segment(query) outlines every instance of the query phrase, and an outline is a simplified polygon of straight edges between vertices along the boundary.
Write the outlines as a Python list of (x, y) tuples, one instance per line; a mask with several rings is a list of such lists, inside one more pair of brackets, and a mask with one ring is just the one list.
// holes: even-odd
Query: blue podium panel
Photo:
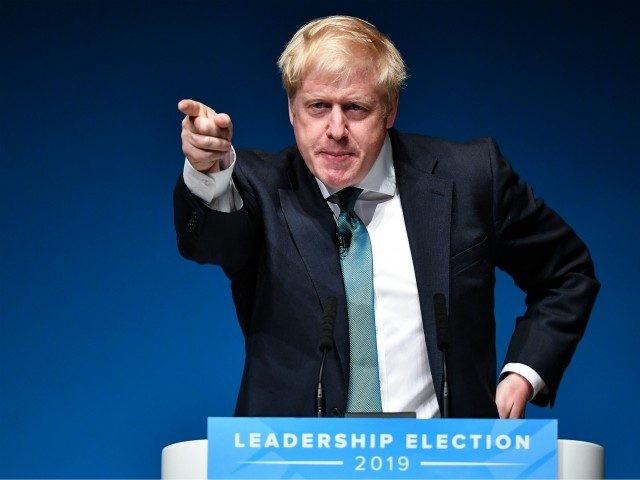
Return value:
[(208, 479), (361, 479), (443, 479), (454, 478), (477, 479), (549, 479), (557, 477), (557, 420), (552, 420), (418, 419), (398, 418), (208, 418)]

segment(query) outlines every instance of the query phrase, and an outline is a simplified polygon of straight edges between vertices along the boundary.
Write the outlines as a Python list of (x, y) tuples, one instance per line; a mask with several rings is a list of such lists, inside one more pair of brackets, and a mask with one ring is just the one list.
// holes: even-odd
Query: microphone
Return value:
[(442, 352), (443, 356), (443, 407), (442, 418), (450, 418), (450, 395), (448, 382), (447, 363), (447, 354), (450, 344), (450, 335), (448, 321), (448, 316), (446, 304), (446, 298), (444, 294), (440, 293), (436, 293), (433, 297), (434, 311), (436, 326), (437, 348)]
[(339, 253), (342, 254), (350, 247), (352, 236), (351, 230), (347, 230), (346, 232), (342, 233), (338, 232), (336, 233), (335, 242), (339, 250)]
[(320, 332), (319, 349), (322, 354), (322, 358), (319, 372), (318, 383), (315, 400), (316, 412), (317, 417), (324, 417), (326, 409), (326, 402), (322, 383), (324, 366), (327, 354), (332, 349), (333, 343), (333, 333), (337, 307), (337, 301), (335, 297), (331, 296), (326, 299), (323, 306), (323, 314), (320, 325)]

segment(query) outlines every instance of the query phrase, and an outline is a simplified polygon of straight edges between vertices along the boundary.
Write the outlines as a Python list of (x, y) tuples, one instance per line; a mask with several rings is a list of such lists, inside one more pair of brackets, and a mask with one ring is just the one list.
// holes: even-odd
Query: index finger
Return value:
[(215, 116), (215, 111), (208, 107), (203, 103), (188, 99), (182, 99), (178, 104), (178, 109), (183, 113), (191, 117), (204, 116), (208, 117), (213, 114)]

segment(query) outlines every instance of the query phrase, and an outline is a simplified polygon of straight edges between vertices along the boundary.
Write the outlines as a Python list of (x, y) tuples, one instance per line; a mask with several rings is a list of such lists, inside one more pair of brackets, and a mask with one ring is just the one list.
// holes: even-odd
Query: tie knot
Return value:
[(363, 190), (359, 188), (355, 187), (347, 187), (339, 191), (334, 194), (337, 203), (342, 211), (347, 212), (353, 212), (356, 200)]

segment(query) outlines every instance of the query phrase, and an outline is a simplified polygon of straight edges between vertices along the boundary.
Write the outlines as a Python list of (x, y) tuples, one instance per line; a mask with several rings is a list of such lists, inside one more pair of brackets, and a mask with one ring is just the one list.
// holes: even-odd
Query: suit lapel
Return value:
[(438, 400), (442, 410), (443, 361), (441, 352), (437, 348), (436, 330), (433, 305), (433, 294), (438, 293), (444, 294), (449, 305), (449, 278), (450, 232), (453, 183), (449, 180), (437, 177), (431, 173), (437, 164), (437, 158), (429, 152), (411, 152), (406, 149), (393, 129), (391, 134), (397, 183), (407, 231), (417, 284), (425, 337), (430, 367)]
[(346, 374), (349, 362), (348, 326), (346, 318), (346, 302), (339, 258), (335, 241), (336, 224), (332, 213), (321, 193), (315, 179), (307, 169), (302, 159), (298, 155), (294, 158), (290, 176), (290, 187), (279, 189), (280, 204), (292, 237), (313, 284), (321, 305), (330, 295), (337, 298), (337, 313), (334, 331), (334, 340), (342, 369), (343, 380), (347, 381)]

